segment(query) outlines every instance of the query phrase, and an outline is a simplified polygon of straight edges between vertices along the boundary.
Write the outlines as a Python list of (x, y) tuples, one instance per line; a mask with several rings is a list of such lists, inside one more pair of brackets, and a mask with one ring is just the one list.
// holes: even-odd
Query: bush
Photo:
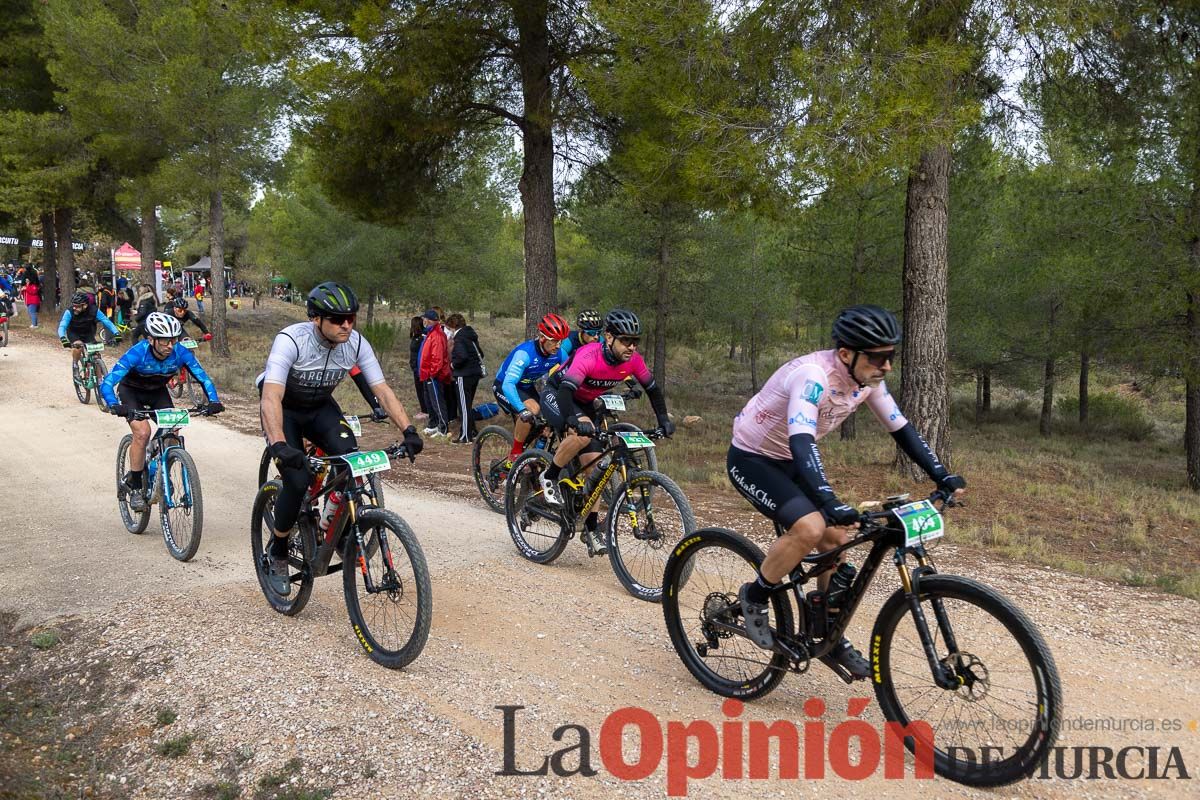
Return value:
[[(1148, 418), (1144, 409), (1137, 401), (1114, 393), (1095, 393), (1089, 395), (1089, 418), (1085, 428), (1089, 432), (1115, 435), (1127, 439), (1137, 441), (1148, 439), (1154, 432), (1154, 422)], [(1055, 403), (1055, 411), (1064, 425), (1079, 427), (1079, 398), (1074, 396), (1063, 396)]]
[(401, 325), (382, 321), (376, 321), (369, 324), (362, 322), (356, 325), (356, 329), (361, 333), (378, 353), (385, 354), (394, 350), (402, 334), (407, 343), (407, 325), (402, 330)]

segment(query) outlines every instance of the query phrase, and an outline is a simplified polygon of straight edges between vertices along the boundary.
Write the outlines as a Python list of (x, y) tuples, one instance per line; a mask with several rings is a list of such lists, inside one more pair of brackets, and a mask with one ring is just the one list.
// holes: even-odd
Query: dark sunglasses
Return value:
[(861, 355), (873, 366), (877, 368), (883, 367), (885, 363), (894, 362), (896, 355), (895, 349), (875, 352), (860, 351), (856, 351)]
[(339, 314), (328, 314), (323, 317), (336, 326), (341, 326), (347, 323), (354, 324), (356, 320), (356, 314), (347, 314), (343, 315)]
[(618, 336), (616, 340), (626, 347), (639, 347), (640, 343), (640, 338), (636, 337), (622, 336)]
[(601, 333), (601, 329), (582, 329), (583, 333), (594, 338), (598, 338)]

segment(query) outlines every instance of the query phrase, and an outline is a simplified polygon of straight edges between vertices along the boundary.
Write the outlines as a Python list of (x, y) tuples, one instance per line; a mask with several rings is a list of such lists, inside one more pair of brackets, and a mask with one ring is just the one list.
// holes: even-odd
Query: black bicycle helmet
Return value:
[(582, 330), (587, 331), (596, 331), (601, 329), (602, 325), (602, 319), (598, 311), (591, 309), (582, 309), (577, 318), (577, 327)]
[(183, 297), (176, 297), (170, 304), (171, 309), (177, 309), (188, 310), (188, 301)]
[(87, 305), (90, 299), (88, 293), (81, 291), (76, 291), (71, 298), (71, 305)]
[(330, 280), (317, 285), (308, 294), (306, 304), (307, 314), (311, 317), (335, 314), (341, 315), (358, 313), (359, 302), (354, 292), (348, 286)]
[(901, 328), (895, 316), (889, 311), (879, 306), (865, 304), (848, 307), (839, 313), (832, 327), (832, 337), (837, 346), (855, 350), (861, 350), (898, 344), (902, 337)]
[(639, 318), (635, 313), (627, 309), (615, 308), (607, 313), (604, 320), (604, 330), (618, 336), (641, 336), (641, 330)]

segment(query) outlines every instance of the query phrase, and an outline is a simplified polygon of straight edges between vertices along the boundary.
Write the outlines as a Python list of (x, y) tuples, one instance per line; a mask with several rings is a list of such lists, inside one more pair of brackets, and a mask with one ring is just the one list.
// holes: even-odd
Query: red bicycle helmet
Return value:
[(543, 317), (538, 326), (538, 332), (542, 335), (550, 339), (559, 341), (564, 340), (569, 336), (570, 331), (568, 323), (561, 317), (555, 314), (551, 313)]

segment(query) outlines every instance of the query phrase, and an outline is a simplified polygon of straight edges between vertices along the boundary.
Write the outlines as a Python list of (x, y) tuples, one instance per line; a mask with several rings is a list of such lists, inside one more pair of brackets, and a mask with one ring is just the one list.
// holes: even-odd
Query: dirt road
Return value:
[[(639, 706), (660, 720), (725, 722), (720, 701), (692, 680), (670, 648), (659, 607), (635, 601), (621, 589), (605, 560), (589, 560), (576, 541), (553, 566), (540, 567), (519, 558), (499, 516), (456, 497), (405, 487), (410, 464), (394, 470), (387, 500), (416, 530), (431, 565), (435, 595), (432, 635), (423, 655), (403, 673), (379, 669), (363, 655), (350, 632), (338, 578), (320, 579), (305, 613), (289, 619), (270, 611), (259, 592), (248, 555), (248, 521), (261, 440), (211, 419), (194, 422), (186, 438), (204, 482), (205, 524), (200, 552), (188, 565), (168, 557), (156, 518), (142, 537), (124, 532), (113, 498), (113, 457), (125, 424), (72, 397), (66, 354), (20, 331), (11, 346), (0, 351), (0, 510), (0, 610), (17, 613), (23, 625), (55, 624), (74, 633), (60, 647), (28, 653), (14, 644), (3, 662), (51, 675), (78, 693), (101, 692), (112, 711), (102, 724), (83, 715), (70, 730), (96, 737), (98, 749), (119, 755), (97, 775), (62, 778), (64, 792), (117, 797), (270, 796), (281, 785), (342, 797), (661, 797), (667, 794), (666, 762), (642, 781), (619, 781), (600, 760), (600, 734), (605, 718), (622, 707)], [(1189, 777), (1200, 771), (1200, 603), (1052, 572), (972, 559), (957, 563), (949, 543), (939, 552), (942, 571), (967, 573), (1016, 598), (1050, 643), (1065, 685), (1067, 723), (1060, 745), (1147, 748), (1128, 754), (1127, 772), (1145, 769), (1153, 746), (1161, 773), (1174, 746)], [(806, 790), (821, 796), (944, 797), (1193, 797), (1196, 787), (1175, 768), (1166, 779), (1033, 780), (989, 794), (942, 781), (842, 780), (828, 768), (823, 781), (723, 779), (718, 775), (689, 783), (690, 797), (794, 796)], [(746, 708), (738, 720), (806, 722), (802, 703), (811, 696), (826, 700), (828, 731), (843, 720), (850, 697), (872, 697), (864, 718), (877, 726), (883, 722), (868, 685), (845, 686), (819, 665)], [(504, 712), (497, 706), (514, 706), (513, 766), (528, 772), (588, 731), (593, 777), (504, 776)], [(887, 574), (851, 634), (863, 647), (875, 609), (895, 581)], [(184, 755), (172, 759), (164, 742), (187, 738)], [(569, 769), (579, 765), (578, 749), (562, 759)], [(162, 727), (164, 708), (177, 718)]]

